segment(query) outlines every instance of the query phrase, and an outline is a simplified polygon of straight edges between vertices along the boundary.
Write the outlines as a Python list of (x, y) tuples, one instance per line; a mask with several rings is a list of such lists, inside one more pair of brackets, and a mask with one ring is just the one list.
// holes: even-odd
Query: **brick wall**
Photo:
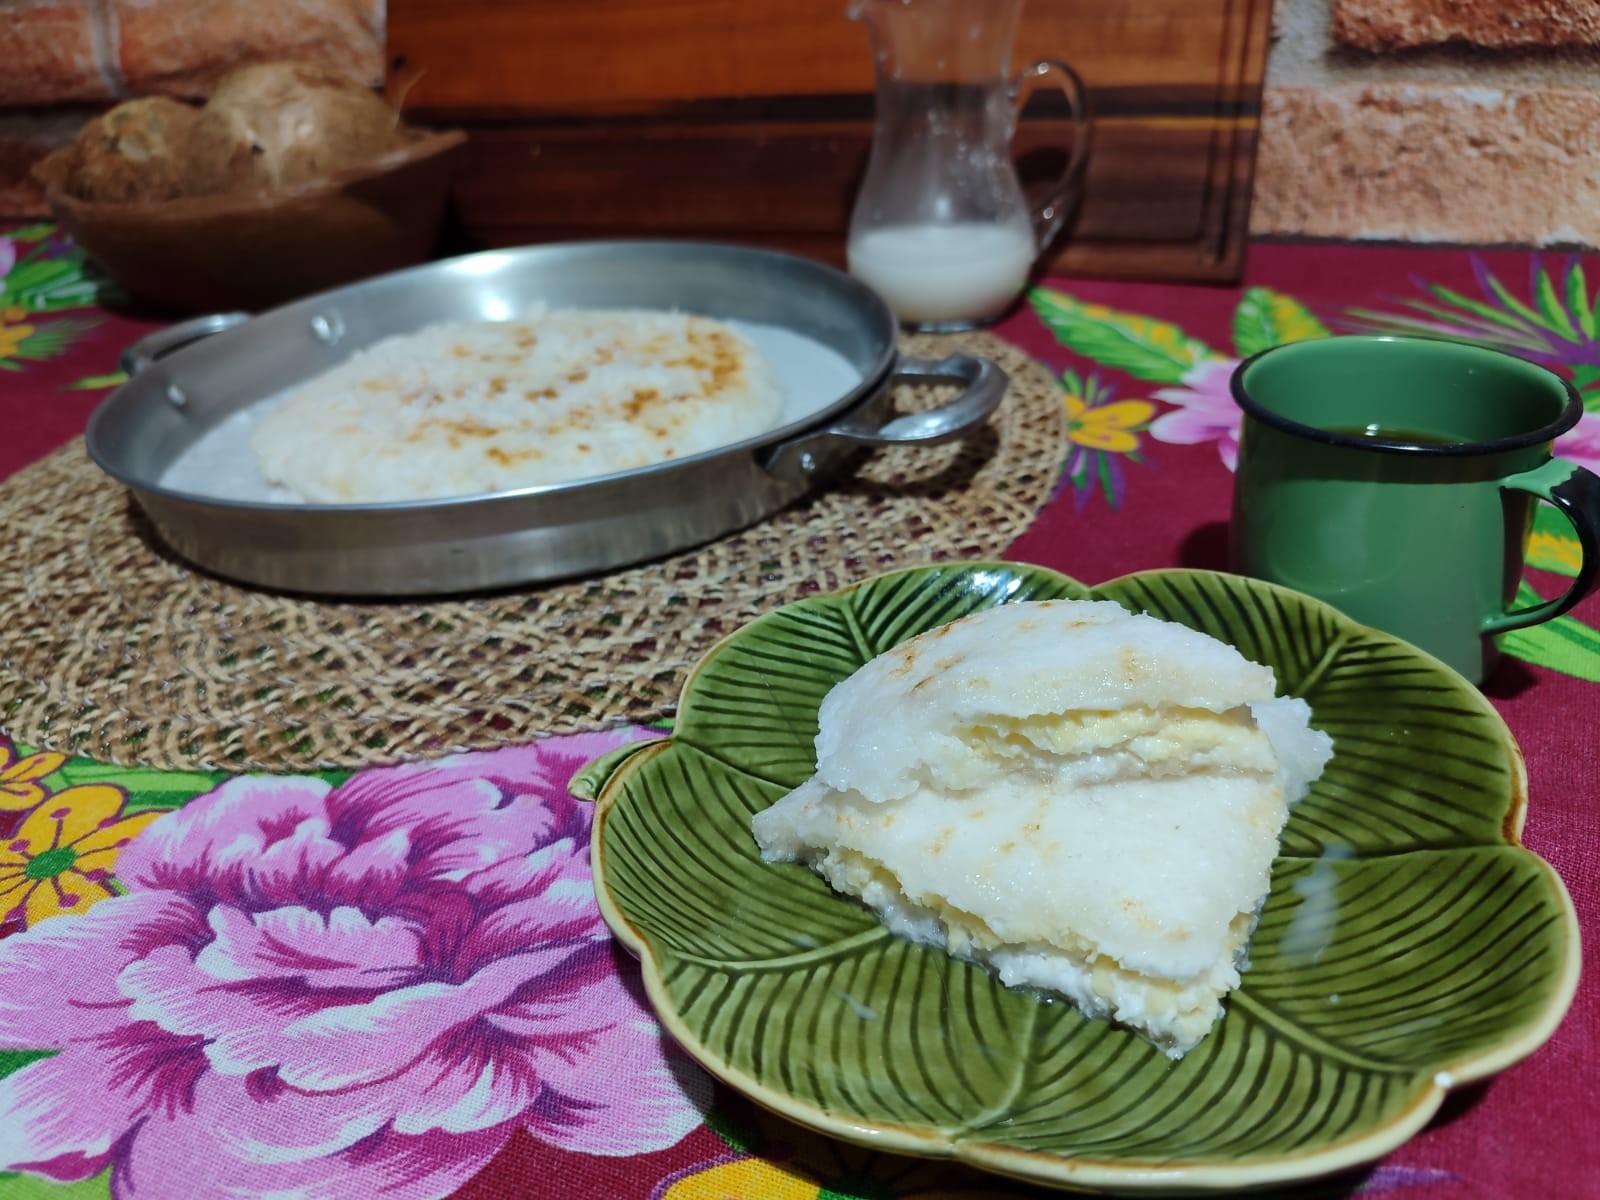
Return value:
[[(1336, 238), (1600, 246), (1600, 0), (1276, 0), (1252, 218), (1255, 233)], [(41, 213), (43, 201), (27, 178), (27, 164), (68, 139), (91, 113), (120, 98), (153, 92), (202, 97), (220, 74), (241, 62), (292, 56), (330, 62), (376, 84), (383, 78), (385, 0), (0, 0), (0, 216)]]
[(384, 74), (384, 0), (0, 0), (0, 216), (43, 213), (43, 200), (27, 177), (28, 165), (50, 149), (69, 140), (87, 116), (117, 100), (152, 92), (202, 98), (225, 71), (246, 62), (293, 57), (328, 63), (377, 85)]
[(1386, 240), (1600, 246), (1600, 0), (1276, 0), (1252, 218), (1253, 233)]

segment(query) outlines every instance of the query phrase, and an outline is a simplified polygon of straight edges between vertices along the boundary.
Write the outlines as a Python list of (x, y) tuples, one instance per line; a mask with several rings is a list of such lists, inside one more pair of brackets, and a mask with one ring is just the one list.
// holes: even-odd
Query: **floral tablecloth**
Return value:
[[(0, 740), (0, 1196), (63, 1200), (97, 1197), (637, 1197), (643, 1200), (865, 1200), (1032, 1195), (1028, 1188), (941, 1165), (874, 1154), (797, 1130), (717, 1087), (662, 1036), (642, 998), (636, 967), (612, 942), (592, 900), (587, 853), (589, 810), (566, 793), (571, 773), (603, 751), (658, 732), (637, 727), (549, 739), (424, 763), (278, 778), (111, 767)], [(1048, 280), (999, 331), (1057, 374), (1069, 424), (1062, 487), (1010, 554), (1092, 581), (1166, 564), (1221, 568), (1238, 422), (1225, 382), (1236, 359), (1277, 342), (1355, 330), (1410, 329), (1473, 337), (1556, 367), (1584, 391), (1590, 412), (1558, 449), (1600, 470), (1600, 331), (1593, 261), (1527, 253), (1256, 245), (1242, 288)], [(1599, 990), (1586, 974), (1573, 1009), (1548, 1046), (1493, 1081), (1456, 1095), (1427, 1130), (1373, 1168), (1294, 1195), (1394, 1192), (1416, 1200), (1600, 1196)], [(47, 225), (0, 235), (0, 474), (9, 474), (80, 433), (93, 406), (117, 380), (117, 352), (153, 323), (104, 306), (78, 251)], [(1572, 892), (1586, 934), (1600, 921), (1600, 631), (1600, 596), (1564, 619), (1505, 638), (1506, 662), (1485, 689), (1525, 750), (1532, 784), (1525, 843), (1556, 865)], [(1577, 543), (1561, 518), (1542, 513), (1533, 534), (1527, 590), (1551, 596), (1577, 571)]]

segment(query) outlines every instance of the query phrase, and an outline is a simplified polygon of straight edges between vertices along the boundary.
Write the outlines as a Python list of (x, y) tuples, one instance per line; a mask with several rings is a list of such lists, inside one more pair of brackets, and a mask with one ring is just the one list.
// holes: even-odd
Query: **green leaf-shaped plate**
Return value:
[[(1426, 1123), (1450, 1087), (1491, 1074), (1530, 1053), (1551, 1034), (1573, 997), (1580, 958), (1575, 912), (1557, 874), (1518, 842), (1527, 797), (1522, 759), (1504, 724), (1471, 685), (1434, 659), (1298, 594), (1242, 578), (1191, 570), (1132, 574), (1093, 589), (1046, 570), (996, 562), (907, 570), (773, 611), (720, 643), (688, 678), (672, 738), (609, 756), (577, 781), (598, 800), (592, 854), (599, 904), (615, 934), (642, 959), (649, 995), (670, 1032), (714, 1075), (786, 1117), (826, 1133), (887, 1150), (943, 1157), (1049, 1185), (1129, 1191), (1217, 1191), (1310, 1177), (1359, 1164), (1391, 1150)], [(983, 970), (889, 935), (873, 915), (797, 864), (763, 864), (749, 830), (750, 817), (811, 774), (817, 711), (825, 692), (870, 658), (916, 634), (973, 611), (1007, 602), (1058, 597), (1102, 597), (1206, 631), (1275, 669), (1281, 690), (1305, 698), (1337, 749), (1320, 782), (1290, 816), (1243, 982), (1208, 1038), (1176, 1064), (1130, 1033), (1082, 1017), (1069, 1005), (1006, 989)]]

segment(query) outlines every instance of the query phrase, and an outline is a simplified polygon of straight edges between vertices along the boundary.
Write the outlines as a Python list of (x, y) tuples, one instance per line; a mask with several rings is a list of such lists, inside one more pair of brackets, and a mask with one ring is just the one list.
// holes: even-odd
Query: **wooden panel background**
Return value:
[[(460, 225), (469, 243), (494, 245), (604, 236), (702, 237), (783, 247), (841, 263), (850, 203), (863, 172), (871, 133), (872, 75), (867, 34), (839, 0), (389, 0), (390, 79), (412, 120), (463, 126), (473, 134), (456, 192)], [(1242, 265), (1270, 0), (1028, 0), (1016, 49), (1017, 64), (1051, 56), (1070, 60), (1088, 83), (1095, 120), (1083, 204), (1052, 254), (1054, 268), (1069, 273), (1179, 279), (1234, 280)], [(1042, 180), (1059, 169), (1072, 134), (1059, 95), (1043, 89), (1030, 104), (1016, 143), (1026, 178)]]

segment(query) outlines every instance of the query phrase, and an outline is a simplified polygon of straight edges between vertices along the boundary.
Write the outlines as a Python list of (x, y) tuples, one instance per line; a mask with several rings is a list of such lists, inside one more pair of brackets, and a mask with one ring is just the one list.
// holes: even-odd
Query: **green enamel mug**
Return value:
[[(1600, 479), (1581, 466), (1552, 456), (1552, 443), (1584, 415), (1581, 400), (1568, 382), (1551, 371), (1507, 353), (1467, 344), (1412, 337), (1345, 336), (1279, 345), (1242, 362), (1231, 377), (1232, 394), (1243, 415), (1231, 524), (1233, 570), (1290, 587), (1329, 602), (1359, 622), (1393, 633), (1441, 659), (1474, 682), (1482, 682), (1496, 662), (1495, 634), (1549, 620), (1565, 612), (1593, 588), (1600, 559)], [(1539, 500), (1559, 507), (1575, 529), (1583, 557), (1576, 577), (1562, 596), (1514, 609), (1534, 507)]]

